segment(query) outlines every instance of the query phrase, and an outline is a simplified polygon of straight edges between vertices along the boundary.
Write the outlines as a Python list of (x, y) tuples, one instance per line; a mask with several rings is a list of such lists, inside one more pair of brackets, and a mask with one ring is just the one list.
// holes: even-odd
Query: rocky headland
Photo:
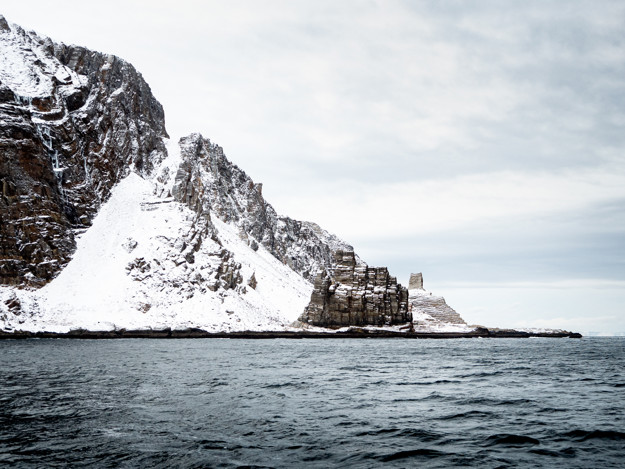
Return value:
[(397, 283), (397, 279), (389, 275), (388, 269), (384, 267), (370, 267), (363, 263), (359, 264), (353, 251), (337, 250), (335, 254), (335, 267), (328, 271), (321, 271), (315, 278), (311, 301), (300, 318), (301, 322), (314, 326), (325, 327), (360, 326), (368, 325), (379, 326), (390, 326), (409, 323), (413, 318), (408, 309), (408, 290)]
[[(468, 325), (442, 298), (424, 290), (422, 274), (412, 275), (407, 289), (384, 267), (369, 267), (354, 251), (352, 246), (313, 223), (279, 215), (263, 196), (262, 186), (226, 157), (222, 148), (196, 132), (171, 143), (166, 130), (164, 110), (139, 72), (124, 59), (76, 46), (67, 46), (8, 22), (0, 15), (0, 338), (57, 337), (79, 338), (176, 337), (288, 338), (363, 337), (530, 337), (540, 333), (490, 330)], [(574, 336), (564, 331), (554, 331), (548, 337)]]
[(409, 302), (410, 310), (413, 315), (413, 320), (417, 327), (422, 327), (437, 326), (443, 324), (461, 327), (467, 327), (466, 321), (452, 308), (448, 305), (443, 297), (434, 295), (423, 288), (423, 277), (422, 273), (414, 273), (410, 275), (409, 286)]

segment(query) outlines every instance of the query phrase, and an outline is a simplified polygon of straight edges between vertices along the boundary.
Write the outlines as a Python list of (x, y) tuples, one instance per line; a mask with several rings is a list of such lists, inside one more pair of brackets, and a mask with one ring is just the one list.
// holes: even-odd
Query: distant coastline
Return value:
[(328, 332), (306, 331), (248, 331), (226, 332), (210, 332), (200, 329), (164, 330), (135, 330), (91, 331), (80, 329), (70, 331), (66, 333), (40, 331), (40, 332), (19, 331), (9, 332), (0, 332), (0, 339), (43, 339), (50, 338), (81, 339), (131, 339), (135, 338), (156, 339), (203, 338), (252, 339), (342, 339), (346, 338), (355, 339), (386, 338), (421, 339), (451, 339), (474, 338), (529, 338), (533, 337), (552, 338), (583, 338), (580, 333), (567, 331), (533, 332), (511, 330), (479, 328), (473, 331), (467, 332), (403, 332), (384, 330), (370, 330), (359, 328), (352, 328), (346, 331)]

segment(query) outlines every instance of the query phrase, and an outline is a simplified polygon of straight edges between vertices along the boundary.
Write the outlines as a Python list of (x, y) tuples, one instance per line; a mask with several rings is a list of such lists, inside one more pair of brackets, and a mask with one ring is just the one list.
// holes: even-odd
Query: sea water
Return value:
[(239, 340), (220, 339), (138, 340), (0, 340), (0, 466), (23, 467), (308, 467), (475, 467), (486, 468), (509, 467), (625, 467), (625, 338), (586, 338), (582, 339), (468, 339), (446, 340), (365, 339)]

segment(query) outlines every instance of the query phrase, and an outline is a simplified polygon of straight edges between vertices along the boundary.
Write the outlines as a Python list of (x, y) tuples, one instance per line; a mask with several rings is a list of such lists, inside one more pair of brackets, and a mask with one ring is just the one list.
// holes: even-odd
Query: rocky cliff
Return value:
[(369, 267), (356, 261), (353, 251), (336, 251), (335, 256), (336, 267), (327, 272), (323, 271), (316, 276), (311, 301), (300, 318), (303, 323), (323, 327), (360, 326), (368, 325), (385, 326), (404, 324), (411, 321), (412, 317), (408, 310), (408, 290), (397, 283), (396, 278), (391, 276), (386, 268)]
[(153, 96), (147, 84), (133, 66), (121, 59), (75, 46), (67, 46), (9, 24), (0, 15), (0, 284), (40, 286), (51, 280), (69, 261), (75, 249), (75, 236), (90, 225), (102, 202), (107, 200), (113, 186), (132, 171), (147, 176), (166, 154), (163, 139), (166, 135), (163, 109)]
[[(112, 187), (131, 172), (148, 177), (167, 155), (163, 140), (167, 136), (162, 108), (139, 73), (130, 64), (116, 57), (58, 43), (0, 19), (0, 284), (39, 287), (54, 278), (70, 260), (76, 246), (76, 236), (89, 227), (101, 204), (108, 199)], [(251, 248), (263, 245), (279, 260), (310, 281), (319, 269), (332, 267), (334, 250), (352, 248), (315, 224), (279, 216), (263, 197), (261, 184), (256, 184), (240, 169), (226, 158), (222, 149), (196, 133), (180, 140), (180, 160), (159, 169), (156, 190), (160, 197), (172, 195), (197, 213), (197, 232), (192, 236), (195, 250), (205, 237), (216, 237), (210, 220), (211, 214), (226, 222), (236, 224)], [(192, 259), (192, 251), (185, 254)]]
[(167, 140), (163, 110), (138, 72), (124, 60), (75, 46), (66, 46), (6, 22), (0, 16), (0, 322), (4, 330), (51, 330), (174, 327), (197, 327), (207, 330), (258, 330), (286, 327), (298, 318), (310, 298), (312, 278), (318, 270), (334, 268), (334, 252), (352, 247), (314, 224), (279, 216), (262, 195), (262, 187), (226, 158), (222, 149), (197, 133), (181, 139), (178, 146)]
[[(273, 208), (264, 198), (262, 192), (262, 184), (257, 184), (242, 170), (228, 160), (221, 147), (204, 138), (199, 134), (193, 134), (180, 140), (181, 161), (176, 173), (172, 194), (175, 199), (185, 204), (197, 213), (209, 213), (223, 221), (237, 226), (241, 236), (254, 251), (260, 243), (279, 260), (311, 282), (318, 270), (334, 268), (334, 253), (338, 250), (354, 250), (351, 246), (324, 230), (314, 223), (298, 221), (284, 216), (278, 216)], [(162, 181), (167, 181), (171, 174), (168, 167), (158, 178)]]

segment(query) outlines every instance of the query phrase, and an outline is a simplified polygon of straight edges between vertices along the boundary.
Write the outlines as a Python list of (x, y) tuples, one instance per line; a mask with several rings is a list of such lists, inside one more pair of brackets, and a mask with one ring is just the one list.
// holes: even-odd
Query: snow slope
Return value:
[[(63, 332), (78, 328), (93, 330), (182, 328), (195, 327), (210, 331), (263, 330), (279, 330), (287, 328), (300, 315), (310, 298), (312, 285), (260, 246), (255, 252), (239, 234), (239, 229), (213, 217), (212, 222), (216, 230), (216, 240), (206, 238), (190, 263), (182, 259), (189, 236), (197, 227), (197, 214), (171, 198), (154, 196), (155, 182), (132, 173), (113, 188), (110, 198), (102, 207), (89, 230), (78, 240), (76, 252), (72, 260), (56, 279), (38, 291), (20, 290), (0, 286), (0, 324), (5, 330), (54, 331)], [(224, 265), (243, 281), (233, 288), (221, 288), (217, 276), (224, 271)], [(18, 315), (10, 314), (8, 306), (12, 299), (17, 299), (21, 310)], [(178, 156), (173, 150), (163, 166), (175, 167)], [(157, 184), (160, 194), (168, 194), (161, 184)], [(253, 274), (257, 288), (249, 286)]]
[(415, 331), (420, 332), (468, 332), (476, 328), (467, 325), (457, 312), (447, 305), (444, 298), (424, 289), (411, 289), (409, 292), (409, 302), (413, 318), (413, 326)]

